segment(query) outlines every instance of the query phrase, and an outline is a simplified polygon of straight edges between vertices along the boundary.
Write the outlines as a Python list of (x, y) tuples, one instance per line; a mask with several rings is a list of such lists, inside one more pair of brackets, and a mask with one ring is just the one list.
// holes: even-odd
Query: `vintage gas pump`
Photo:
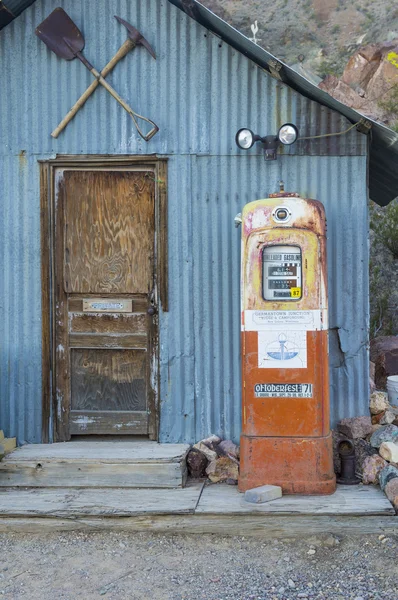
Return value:
[(326, 251), (326, 223), (324, 207), (320, 201), (300, 198), (297, 194), (283, 192), (283, 187), (281, 192), (247, 204), (242, 211), (242, 256), (241, 279), (242, 317), (242, 422), (240, 474), (239, 487), (241, 491), (266, 484), (280, 485), (286, 494), (329, 494), (335, 491), (331, 432), (329, 422), (328, 338)]

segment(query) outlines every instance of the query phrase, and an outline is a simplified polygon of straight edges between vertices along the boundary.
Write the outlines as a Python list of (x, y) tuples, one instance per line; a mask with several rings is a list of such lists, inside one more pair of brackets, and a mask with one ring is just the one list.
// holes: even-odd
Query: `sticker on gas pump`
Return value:
[(259, 383), (254, 386), (255, 397), (258, 398), (286, 397), (291, 398), (313, 398), (313, 384), (307, 383)]

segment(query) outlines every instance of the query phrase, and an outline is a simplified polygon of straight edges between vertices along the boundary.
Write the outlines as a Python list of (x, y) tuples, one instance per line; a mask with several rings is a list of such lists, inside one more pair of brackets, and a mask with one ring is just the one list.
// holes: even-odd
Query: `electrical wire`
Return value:
[(302, 140), (316, 139), (321, 138), (335, 136), (342, 135), (347, 133), (359, 124), (360, 122), (356, 123), (352, 125), (347, 129), (343, 131), (339, 132), (325, 134), (313, 136), (303, 137), (298, 137), (297, 141)]

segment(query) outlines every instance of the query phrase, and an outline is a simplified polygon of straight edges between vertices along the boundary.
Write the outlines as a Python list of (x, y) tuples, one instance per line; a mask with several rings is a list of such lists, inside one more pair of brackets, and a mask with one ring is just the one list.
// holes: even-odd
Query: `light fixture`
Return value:
[(298, 129), (294, 124), (286, 123), (280, 127), (277, 135), (260, 136), (253, 133), (250, 129), (246, 128), (239, 129), (235, 137), (235, 141), (239, 148), (246, 150), (250, 149), (254, 144), (256, 142), (261, 142), (264, 152), (264, 156), (265, 160), (276, 160), (277, 156), (277, 149), (280, 143), (287, 145), (293, 144), (298, 139)]

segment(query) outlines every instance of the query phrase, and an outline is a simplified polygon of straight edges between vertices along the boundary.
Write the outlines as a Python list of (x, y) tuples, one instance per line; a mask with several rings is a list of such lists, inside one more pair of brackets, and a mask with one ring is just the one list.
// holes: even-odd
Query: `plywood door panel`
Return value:
[[(99, 172), (87, 171), (65, 171), (63, 181), (65, 200), (64, 206), (65, 214), (65, 244), (64, 283), (66, 293), (150, 293), (153, 278), (154, 242), (153, 238), (154, 216), (153, 180), (146, 173), (138, 172), (106, 171)], [(150, 202), (142, 202), (142, 198), (149, 198)]]
[[(153, 173), (142, 171), (67, 170), (59, 173), (57, 184), (55, 241), (56, 339), (58, 353), (56, 357), (56, 393), (63, 397), (63, 406), (67, 408), (69, 422), (68, 427), (62, 426), (60, 440), (74, 434), (144, 434), (150, 432), (149, 419), (155, 393), (151, 369), (156, 360), (157, 317), (148, 315), (147, 310), (156, 298), (154, 265), (155, 251), (155, 210)], [(108, 312), (100, 312), (101, 306)]]
[(130, 410), (137, 411), (146, 410), (146, 352), (141, 350), (124, 350), (80, 349), (72, 348), (71, 353), (71, 374), (72, 410), (126, 411)]

